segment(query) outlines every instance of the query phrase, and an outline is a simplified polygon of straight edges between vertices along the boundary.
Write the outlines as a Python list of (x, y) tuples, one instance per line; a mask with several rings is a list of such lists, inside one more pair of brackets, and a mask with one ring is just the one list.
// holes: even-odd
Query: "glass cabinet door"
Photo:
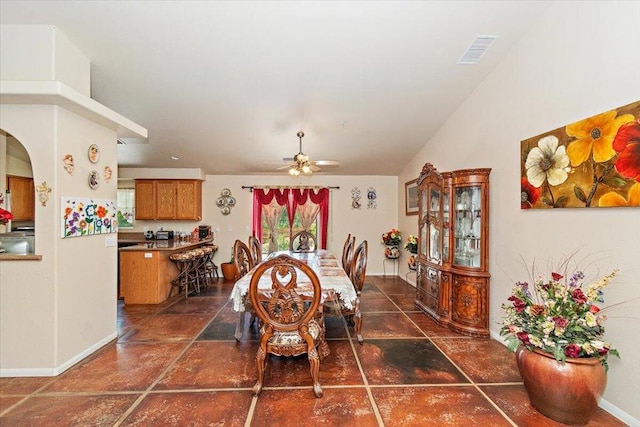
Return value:
[(481, 235), (483, 214), (482, 209), (482, 190), (480, 186), (465, 186), (461, 187), (455, 187), (454, 193), (454, 224), (452, 224), (454, 232), (454, 242), (455, 242), (453, 263), (458, 266), (463, 266), (477, 268), (481, 267), (481, 241), (484, 236)]
[(443, 204), (442, 213), (443, 231), (442, 240), (443, 238), (442, 247), (442, 258), (444, 263), (450, 263), (449, 254), (450, 253), (449, 246), (450, 234), (449, 230), (450, 226), (450, 202), (449, 191), (445, 190), (443, 193)]

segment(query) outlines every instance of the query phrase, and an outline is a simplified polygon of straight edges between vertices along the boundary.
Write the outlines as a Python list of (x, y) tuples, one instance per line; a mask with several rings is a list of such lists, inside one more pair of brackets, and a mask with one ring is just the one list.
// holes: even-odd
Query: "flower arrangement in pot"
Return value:
[(537, 410), (550, 418), (564, 423), (580, 425), (586, 424), (594, 411), (606, 386), (607, 359), (610, 354), (619, 357), (618, 351), (605, 340), (603, 323), (606, 319), (597, 303), (604, 303), (603, 290), (617, 274), (615, 270), (583, 287), (585, 276), (582, 271), (568, 272), (568, 259), (559, 268), (564, 274), (552, 272), (549, 278), (540, 274), (531, 284), (517, 281), (508, 300), (502, 307), (507, 312), (500, 333), (511, 350), (516, 352), (516, 360), (532, 405)]
[(418, 252), (418, 241), (417, 237), (413, 235), (409, 235), (406, 240), (405, 245), (404, 243), (404, 248), (412, 254), (409, 258), (408, 265), (409, 269), (414, 270), (417, 268), (416, 263), (416, 258), (415, 256)]
[(391, 229), (391, 230), (382, 234), (382, 243), (387, 246), (385, 250), (385, 256), (391, 259), (395, 259), (399, 258), (400, 254), (398, 247), (402, 240), (401, 232), (396, 229)]

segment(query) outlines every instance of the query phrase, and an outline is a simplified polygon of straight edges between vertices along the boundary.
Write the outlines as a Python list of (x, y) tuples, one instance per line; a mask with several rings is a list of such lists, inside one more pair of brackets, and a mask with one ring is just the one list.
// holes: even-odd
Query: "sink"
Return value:
[(4, 234), (0, 234), (0, 253), (23, 255), (34, 254), (35, 244), (35, 236), (24, 233), (8, 233)]

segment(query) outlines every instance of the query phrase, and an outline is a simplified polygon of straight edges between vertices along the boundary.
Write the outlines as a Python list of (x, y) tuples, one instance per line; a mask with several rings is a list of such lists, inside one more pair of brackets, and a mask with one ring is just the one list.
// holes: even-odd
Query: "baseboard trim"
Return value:
[[(604, 399), (600, 399), (599, 406), (628, 425), (634, 427), (640, 427), (640, 421), (611, 403)], [(498, 332), (491, 330), (490, 333), (491, 338), (492, 338), (504, 345), (507, 346), (505, 340), (500, 336)]]
[(92, 354), (110, 342), (117, 338), (117, 331), (108, 336), (76, 355), (57, 367), (53, 368), (29, 368), (7, 369), (0, 368), (0, 377), (43, 377), (56, 376), (62, 373), (83, 359)]

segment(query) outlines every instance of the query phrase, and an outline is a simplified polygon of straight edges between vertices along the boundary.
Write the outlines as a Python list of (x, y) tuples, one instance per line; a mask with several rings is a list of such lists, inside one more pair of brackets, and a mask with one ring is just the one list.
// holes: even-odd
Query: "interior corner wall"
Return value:
[[(621, 359), (609, 358), (608, 384), (604, 397), (606, 403), (630, 417), (629, 424), (639, 423), (640, 413), (637, 398), (640, 394), (640, 342), (634, 338), (640, 328), (640, 320), (637, 314), (637, 302), (640, 297), (640, 208), (612, 208), (529, 210), (520, 210), (520, 141), (567, 124), (640, 100), (640, 56), (637, 48), (640, 44), (640, 2), (555, 2), (535, 26), (445, 123), (401, 174), (398, 184), (400, 195), (404, 190), (404, 183), (418, 175), (424, 163), (429, 162), (441, 171), (478, 167), (491, 167), (489, 255), (491, 277), (490, 300), (490, 326), (493, 337), (497, 336), (503, 316), (501, 305), (509, 295), (515, 281), (528, 279), (521, 257), (529, 263), (535, 259), (538, 265), (547, 265), (548, 260), (557, 260), (578, 249), (579, 256), (593, 262), (589, 269), (599, 268), (600, 274), (619, 267), (620, 273), (605, 292), (606, 305), (632, 300), (636, 308), (627, 304), (608, 313), (606, 339), (620, 351)], [(417, 217), (407, 217), (399, 208), (401, 230), (417, 232)]]

